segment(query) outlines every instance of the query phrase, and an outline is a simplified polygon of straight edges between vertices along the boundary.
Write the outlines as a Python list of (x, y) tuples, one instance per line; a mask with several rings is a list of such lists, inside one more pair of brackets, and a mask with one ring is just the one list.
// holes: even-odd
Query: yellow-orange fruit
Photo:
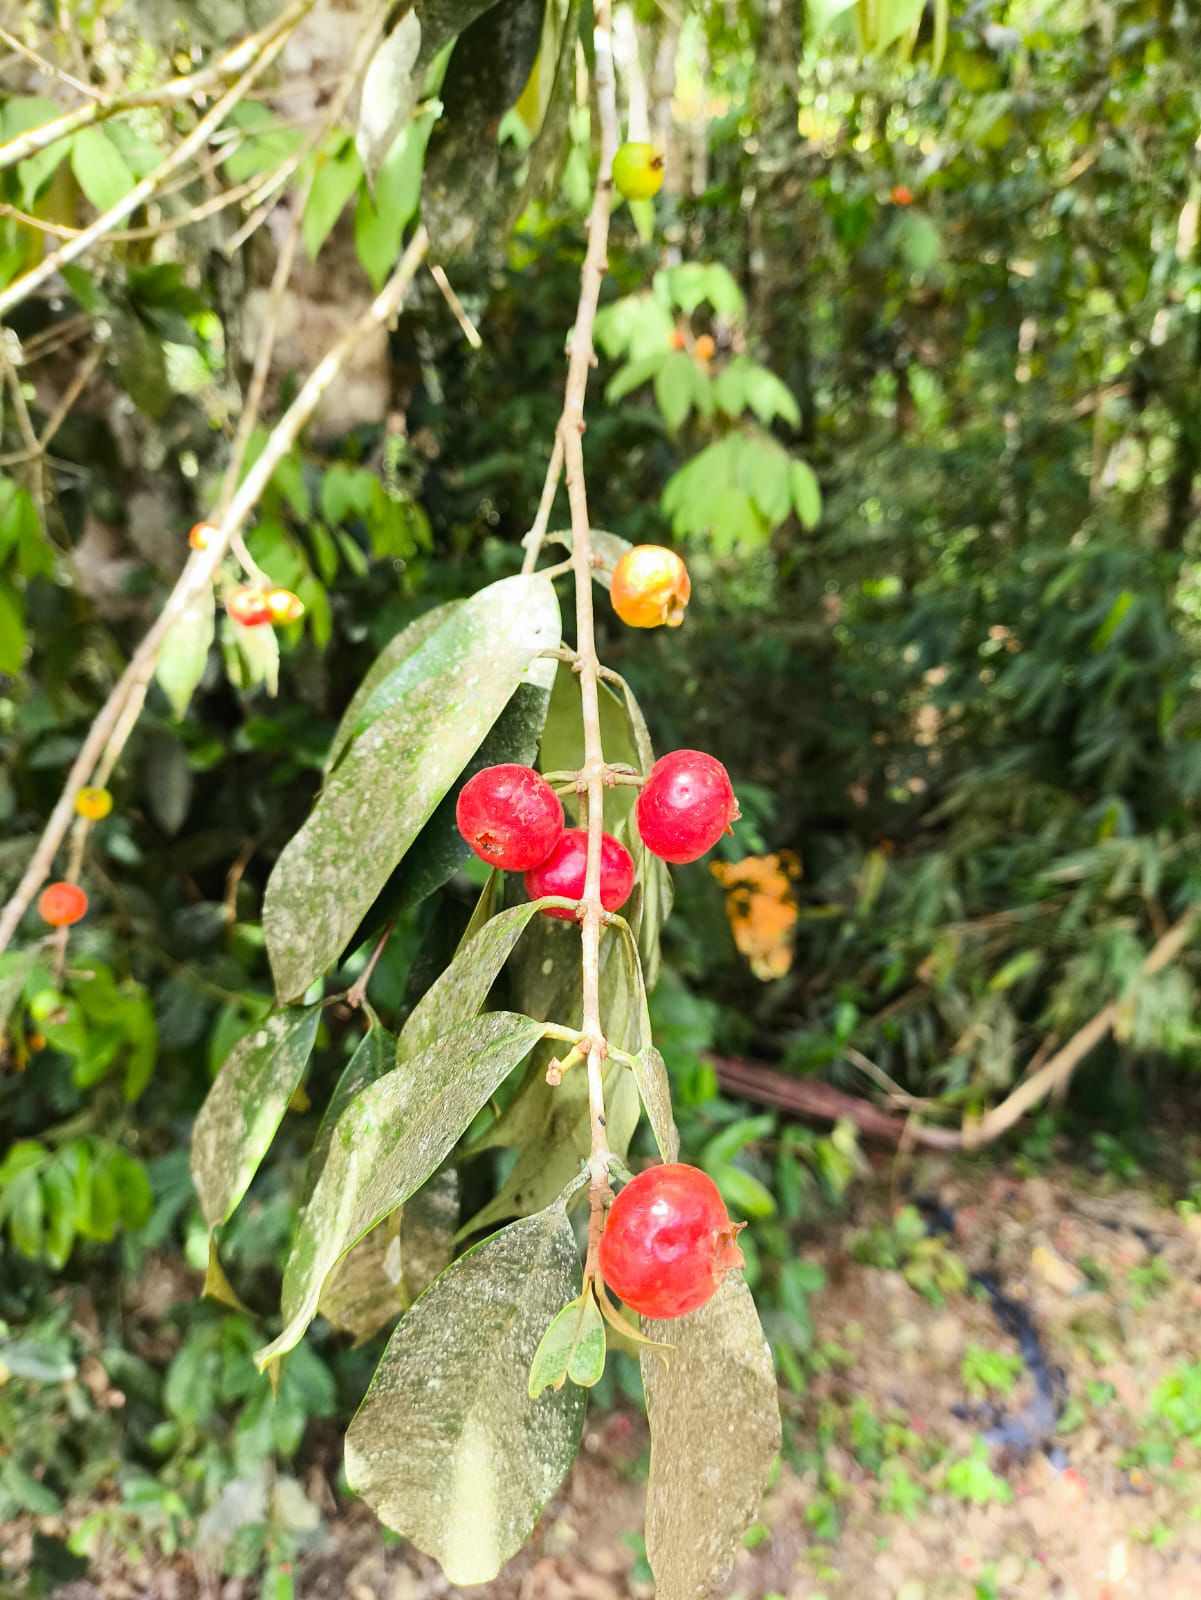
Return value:
[(614, 609), (621, 620), (632, 627), (680, 626), (692, 589), (686, 565), (674, 551), (655, 545), (637, 545), (626, 552), (617, 563), (612, 573), (611, 598)]

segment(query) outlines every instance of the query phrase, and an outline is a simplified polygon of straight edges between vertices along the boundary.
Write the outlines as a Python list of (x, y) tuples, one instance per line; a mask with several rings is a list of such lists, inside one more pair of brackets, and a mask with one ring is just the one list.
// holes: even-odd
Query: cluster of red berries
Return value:
[[(230, 616), (242, 626), (283, 625), (297, 621), (305, 612), (305, 605), (296, 594), (282, 587), (243, 587), (233, 589), (226, 601), (226, 608)], [(201, 521), (195, 524), (189, 532), (188, 543), (192, 549), (201, 551), (207, 548), (218, 531), (211, 523)]]
[[(562, 802), (544, 778), (530, 767), (507, 763), (485, 769), (468, 780), (459, 794), (455, 811), (460, 832), (477, 856), (490, 865), (523, 873), (529, 897), (558, 896), (578, 901), (584, 893), (588, 838), (586, 828), (565, 828)], [(681, 750), (657, 760), (638, 797), (635, 813), (639, 834), (646, 848), (663, 860), (678, 864), (694, 861), (712, 847), (740, 814), (726, 769), (714, 758), (700, 751)], [(634, 884), (634, 862), (628, 850), (612, 834), (602, 834), (600, 897), (605, 911), (617, 911), (628, 897)], [(574, 913), (565, 908), (548, 908), (544, 915), (569, 920)]]

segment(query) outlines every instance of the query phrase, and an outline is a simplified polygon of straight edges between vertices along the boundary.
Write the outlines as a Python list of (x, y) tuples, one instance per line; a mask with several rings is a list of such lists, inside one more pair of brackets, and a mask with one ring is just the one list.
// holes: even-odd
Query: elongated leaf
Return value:
[(523, 932), (545, 902), (541, 900), (515, 906), (492, 917), (457, 953), (453, 961), (422, 998), (404, 1024), (397, 1045), (397, 1059), (401, 1061), (428, 1047), (440, 1035), (476, 1015)]
[(321, 1175), (300, 1217), (283, 1282), (284, 1331), (256, 1357), (262, 1367), (296, 1345), (314, 1315), (324, 1281), (341, 1256), (377, 1222), (410, 1197), (437, 1168), (487, 1099), (542, 1035), (542, 1023), (500, 1011), (459, 1026), (361, 1092), (338, 1121)]
[(346, 1436), (347, 1481), (386, 1524), (438, 1560), (452, 1584), (488, 1583), (520, 1548), (577, 1454), (584, 1411), (584, 1392), (572, 1385), (531, 1401), (526, 1384), (530, 1365), (548, 1321), (577, 1290), (579, 1270), (574, 1234), (562, 1208), (553, 1207), (494, 1235), (461, 1258), (436, 1281), (395, 1331), (361, 1407)]
[(663, 1321), (643, 1318), (644, 1332), (674, 1348), (666, 1361), (652, 1351), (642, 1355), (641, 1366), (651, 1433), (651, 1464), (647, 1495), (646, 1542), (658, 1600), (705, 1600), (726, 1577), (746, 1529), (755, 1518), (765, 1481), (782, 1441), (773, 1362), (749, 1291), (739, 1274), (730, 1274), (708, 1304), (686, 1317)]
[(394, 1066), (396, 1058), (396, 1039), (377, 1023), (373, 1023), (356, 1048), (337, 1082), (320, 1122), (308, 1160), (303, 1195), (305, 1201), (310, 1196), (324, 1164), (336, 1124), (351, 1102), (366, 1088)]
[(335, 961), (395, 867), (505, 707), (534, 656), (560, 642), (560, 616), (553, 588), (546, 578), (518, 576), (494, 584), (469, 599), (373, 692), (376, 704), (386, 686), (390, 702), (345, 753), (305, 824), (281, 854), (269, 881), (264, 904), (264, 933), (278, 988), (284, 997), (299, 994)]
[(128, 165), (103, 128), (90, 126), (76, 133), (71, 142), (71, 168), (87, 199), (101, 212), (107, 211), (134, 188), (136, 180)]
[(274, 1013), (235, 1046), (220, 1070), (197, 1117), (192, 1136), (191, 1168), (206, 1222), (211, 1229), (225, 1221), (240, 1201), (272, 1140), (305, 1069), (314, 1041), (321, 1009), (295, 1007)]
[(195, 690), (203, 675), (215, 631), (215, 606), (212, 589), (207, 588), (192, 599), (167, 632), (155, 671), (156, 678), (166, 695), (176, 719), (182, 721)]
[(642, 1102), (664, 1162), (671, 1163), (679, 1159), (679, 1138), (673, 1117), (668, 1077), (663, 1057), (653, 1045), (647, 1044), (635, 1056), (634, 1075)]

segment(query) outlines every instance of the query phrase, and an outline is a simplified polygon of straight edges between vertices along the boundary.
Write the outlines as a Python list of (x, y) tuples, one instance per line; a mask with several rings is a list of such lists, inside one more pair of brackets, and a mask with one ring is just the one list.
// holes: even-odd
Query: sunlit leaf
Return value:
[(521, 1547), (576, 1456), (586, 1397), (574, 1384), (531, 1401), (526, 1384), (530, 1365), (548, 1321), (578, 1290), (579, 1266), (574, 1234), (562, 1208), (554, 1207), (504, 1229), (462, 1257), (436, 1281), (395, 1330), (366, 1396), (346, 1435), (346, 1470), (349, 1483), (385, 1523), (439, 1562), (452, 1584), (488, 1583)]

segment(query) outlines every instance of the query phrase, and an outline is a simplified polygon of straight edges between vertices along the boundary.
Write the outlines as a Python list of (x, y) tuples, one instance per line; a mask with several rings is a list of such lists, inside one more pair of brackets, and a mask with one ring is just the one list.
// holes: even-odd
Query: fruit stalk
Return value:
[(600, 146), (598, 176), (587, 227), (588, 243), (582, 270), (580, 295), (571, 338), (564, 407), (559, 426), (571, 519), (577, 634), (575, 669), (580, 679), (584, 744), (581, 791), (587, 805), (588, 850), (584, 891), (580, 907), (583, 1003), (581, 1048), (586, 1055), (591, 1133), (589, 1172), (592, 1221), (586, 1274), (594, 1271), (600, 1221), (610, 1196), (608, 1177), (609, 1147), (606, 1129), (603, 1078), (606, 1044), (600, 1010), (599, 977), (600, 938), (604, 915), (600, 895), (605, 763), (601, 733), (598, 691), (600, 671), (595, 642), (593, 607), (593, 563), (583, 457), (584, 408), (588, 377), (593, 361), (593, 331), (600, 290), (607, 268), (608, 235), (612, 201), (612, 161), (618, 145), (618, 125), (611, 42), (611, 11), (609, 0), (594, 0), (595, 84), (599, 118)]

